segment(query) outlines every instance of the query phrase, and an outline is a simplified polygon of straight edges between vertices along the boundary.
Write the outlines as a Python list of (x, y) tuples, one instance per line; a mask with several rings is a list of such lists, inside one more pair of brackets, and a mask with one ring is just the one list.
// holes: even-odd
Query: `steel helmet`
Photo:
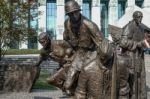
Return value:
[(75, 0), (71, 0), (67, 2), (66, 1), (65, 8), (65, 12), (66, 14), (76, 11), (80, 11), (81, 9), (80, 10), (80, 6)]

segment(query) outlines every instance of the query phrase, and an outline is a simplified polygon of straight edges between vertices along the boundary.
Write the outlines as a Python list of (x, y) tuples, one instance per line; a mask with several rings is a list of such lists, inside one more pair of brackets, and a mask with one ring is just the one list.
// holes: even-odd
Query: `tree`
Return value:
[[(11, 42), (15, 41), (18, 42), (27, 40), (27, 38), (35, 34), (36, 33), (35, 29), (30, 26), (30, 20), (36, 19), (34, 18), (37, 17), (39, 12), (33, 13), (35, 14), (30, 13), (31, 9), (33, 9), (38, 6), (36, 2), (32, 2), (34, 1), (33, 0), (27, 0), (27, 2), (22, 2), (25, 0), (0, 0), (0, 59), (1, 61), (2, 57), (7, 49), (8, 49), (11, 43)], [(31, 2), (29, 1), (33, 1)]]

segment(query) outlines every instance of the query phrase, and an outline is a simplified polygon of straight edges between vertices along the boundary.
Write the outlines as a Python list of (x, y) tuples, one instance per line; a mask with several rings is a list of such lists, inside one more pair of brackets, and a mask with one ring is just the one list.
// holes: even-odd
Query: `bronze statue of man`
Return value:
[(64, 87), (65, 89), (69, 89), (72, 85), (75, 80), (78, 73), (82, 68), (84, 64), (91, 60), (95, 58), (96, 54), (96, 51), (97, 45), (98, 47), (102, 40), (102, 35), (96, 24), (89, 20), (80, 13), (80, 9), (81, 11), (79, 4), (74, 0), (69, 0), (65, 5), (65, 9), (66, 15), (69, 17), (67, 18), (64, 24), (65, 25), (65, 29), (63, 34), (65, 42), (66, 41), (67, 41), (75, 52), (74, 58), (68, 72), (66, 82), (64, 83)]
[(75, 99), (110, 99), (111, 93), (111, 78), (112, 80), (111, 74), (112, 76), (111, 72), (112, 68), (113, 60), (110, 59), (113, 57), (113, 52), (112, 48), (107, 41), (103, 40), (98, 49), (97, 48), (98, 55), (97, 53), (97, 58), (88, 63), (87, 64), (81, 71), (80, 76), (79, 74), (78, 84), (75, 93)]
[(130, 73), (129, 77), (130, 93), (130, 98), (128, 99), (147, 99), (146, 84), (145, 71), (144, 56), (144, 52), (143, 47), (145, 47), (145, 43), (146, 39), (144, 37), (144, 30), (141, 26), (141, 23), (143, 16), (142, 12), (138, 11), (135, 11), (133, 14), (133, 20), (128, 23), (123, 32), (122, 35), (120, 42), (120, 46), (122, 47), (122, 51), (131, 57), (132, 62), (129, 68), (129, 73)]
[[(79, 76), (78, 84), (75, 93), (75, 99), (129, 99), (129, 92), (130, 90), (128, 82), (128, 78), (129, 76), (127, 67), (129, 62), (129, 59), (121, 56), (118, 53), (117, 57), (119, 57), (120, 58), (116, 59), (116, 55), (115, 48), (113, 47), (117, 47), (110, 44), (108, 40), (104, 39), (97, 50), (98, 54), (96, 59), (88, 63), (87, 64), (81, 71), (80, 75)], [(113, 76), (114, 76), (113, 71), (115, 71), (116, 74), (114, 78)], [(115, 88), (114, 85), (114, 80), (118, 82), (115, 82)], [(115, 66), (116, 68), (114, 68)], [(117, 69), (115, 70), (113, 69)]]
[(51, 40), (48, 34), (44, 32), (40, 34), (38, 39), (43, 48), (40, 51), (40, 57), (37, 63), (36, 62), (36, 66), (38, 66), (45, 60), (49, 59), (49, 58), (53, 60), (54, 61), (58, 62), (60, 65), (60, 67), (58, 71), (53, 75), (51, 77), (47, 78), (47, 82), (50, 84), (62, 89), (63, 85), (63, 83), (65, 80), (65, 76), (70, 65), (70, 62), (72, 58), (73, 52), (72, 48), (70, 46), (67, 42), (63, 41), (51, 41)]

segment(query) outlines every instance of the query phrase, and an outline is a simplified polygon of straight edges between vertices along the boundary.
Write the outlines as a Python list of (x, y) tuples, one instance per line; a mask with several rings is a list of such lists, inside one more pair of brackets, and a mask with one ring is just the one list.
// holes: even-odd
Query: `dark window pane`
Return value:
[(102, 0), (100, 6), (101, 4), (101, 11), (100, 9), (101, 13), (100, 11), (101, 15), (101, 30), (104, 36), (107, 37), (108, 37), (108, 2), (102, 2)]
[(125, 12), (125, 1), (118, 1), (118, 18), (121, 18), (122, 16)]
[(46, 16), (47, 14), (46, 19), (46, 23), (47, 21), (46, 26), (46, 32), (47, 30), (48, 34), (49, 32), (52, 37), (52, 39), (55, 39), (56, 37), (55, 38), (56, 34), (55, 36), (56, 32), (56, 29), (55, 31), (56, 27), (55, 28), (56, 24), (56, 0), (48, 0), (47, 3), (47, 12)]
[(135, 3), (136, 5), (142, 8), (144, 0), (136, 0)]
[(91, 0), (83, 0), (82, 10), (82, 14), (88, 18), (91, 19)]

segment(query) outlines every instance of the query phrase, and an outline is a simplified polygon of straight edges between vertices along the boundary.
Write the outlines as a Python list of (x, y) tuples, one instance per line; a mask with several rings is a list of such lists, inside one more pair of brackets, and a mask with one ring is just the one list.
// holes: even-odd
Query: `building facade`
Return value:
[[(128, 9), (129, 8), (135, 5), (139, 6), (139, 7), (148, 10), (146, 11), (150, 11), (150, 0), (76, 0), (80, 5), (82, 10), (81, 13), (88, 18), (97, 24), (99, 28), (107, 39), (109, 35), (108, 30), (108, 25), (109, 23), (113, 23), (123, 16)], [(61, 40), (63, 39), (64, 23), (64, 22), (67, 17), (65, 14), (64, 8), (65, 2), (70, 1), (68, 0), (38, 0), (38, 2), (40, 6), (37, 8), (31, 10), (37, 10), (42, 12), (42, 13), (37, 20), (31, 22), (31, 26), (36, 27), (37, 29), (38, 34), (37, 35), (41, 33), (41, 32), (45, 32), (49, 33), (54, 40)], [(31, 39), (30, 38), (27, 42), (23, 43), (20, 44), (20, 49), (23, 48), (27, 49), (28, 48), (36, 48), (40, 49), (41, 47), (37, 40), (37, 36), (36, 36)]]

